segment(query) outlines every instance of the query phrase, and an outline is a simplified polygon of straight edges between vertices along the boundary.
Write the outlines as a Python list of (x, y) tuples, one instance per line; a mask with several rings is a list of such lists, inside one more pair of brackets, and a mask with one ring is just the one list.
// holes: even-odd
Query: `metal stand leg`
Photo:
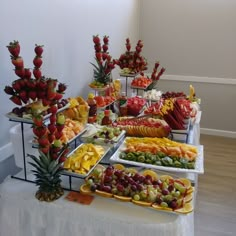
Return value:
[(24, 125), (21, 121), (21, 128), (22, 142), (23, 155), (24, 169), (24, 176), (25, 180), (27, 180), (26, 167), (26, 160), (25, 147), (24, 132)]

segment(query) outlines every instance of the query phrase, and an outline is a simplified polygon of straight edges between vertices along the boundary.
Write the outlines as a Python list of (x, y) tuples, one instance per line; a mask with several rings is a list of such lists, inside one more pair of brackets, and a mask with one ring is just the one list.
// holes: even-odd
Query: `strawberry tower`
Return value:
[[(32, 170), (36, 178), (35, 182), (38, 187), (38, 191), (36, 193), (36, 198), (42, 201), (52, 201), (60, 197), (63, 193), (60, 176), (62, 171), (62, 164), (65, 160), (68, 152), (68, 145), (62, 144), (60, 140), (64, 126), (65, 118), (63, 114), (58, 112), (58, 103), (61, 100), (66, 89), (66, 85), (62, 83), (58, 83), (57, 79), (47, 78), (42, 76), (41, 67), (43, 63), (42, 58), (43, 46), (36, 45), (34, 50), (36, 54), (33, 60), (34, 67), (33, 72), (34, 78), (31, 78), (31, 73), (30, 69), (24, 67), (24, 63), (22, 57), (19, 56), (20, 52), (20, 45), (18, 41), (15, 41), (10, 43), (7, 47), (11, 55), (11, 59), (12, 63), (15, 67), (15, 73), (19, 78), (13, 82), (11, 86), (5, 86), (4, 92), (11, 96), (10, 100), (15, 104), (22, 107), (17, 107), (12, 110), (18, 115), (22, 117), (22, 109), (26, 114), (32, 118), (33, 126), (33, 132), (38, 143), (39, 156), (35, 156), (28, 154), (32, 161), (28, 162), (36, 169)], [(49, 123), (45, 125), (44, 118), (44, 114), (49, 114)]]

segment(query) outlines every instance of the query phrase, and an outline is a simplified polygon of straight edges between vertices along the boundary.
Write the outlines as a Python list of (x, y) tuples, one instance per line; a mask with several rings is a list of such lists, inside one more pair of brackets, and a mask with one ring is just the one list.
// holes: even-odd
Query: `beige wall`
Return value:
[(236, 0), (170, 0), (141, 0), (141, 9), (140, 32), (141, 37), (145, 42), (144, 52), (152, 65), (155, 60), (160, 60), (163, 65), (166, 66), (168, 74), (181, 75), (189, 75), (224, 78), (236, 78), (236, 71), (235, 67), (236, 61), (235, 57), (236, 53)]
[[(174, 0), (170, 1), (152, 0), (141, 0), (140, 35), (144, 42), (144, 55), (149, 59), (149, 68), (152, 69), (154, 61), (159, 60), (166, 69), (166, 74), (184, 78), (185, 82), (168, 80), (163, 76), (158, 86), (162, 91), (188, 91), (189, 84), (193, 84), (196, 88), (197, 95), (202, 98), (202, 103), (201, 107), (203, 111), (201, 126), (207, 130), (219, 130), (225, 133), (234, 132), (233, 136), (236, 137), (236, 107), (235, 103), (236, 99), (236, 43), (236, 0)], [(192, 82), (191, 77), (199, 78), (199, 82)], [(204, 78), (210, 78), (212, 83), (205, 83)], [(221, 81), (221, 83), (214, 83), (215, 79)], [(224, 84), (224, 81), (232, 81), (228, 84)]]

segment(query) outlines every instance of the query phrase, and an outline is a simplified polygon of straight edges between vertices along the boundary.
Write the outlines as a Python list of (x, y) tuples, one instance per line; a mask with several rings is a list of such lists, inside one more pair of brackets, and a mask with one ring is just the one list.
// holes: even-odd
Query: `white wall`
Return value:
[[(88, 84), (92, 79), (92, 67), (88, 62), (93, 62), (94, 56), (94, 52), (92, 40), (92, 36), (98, 34), (102, 36), (106, 35), (110, 36), (110, 52), (113, 58), (117, 58), (124, 50), (125, 38), (130, 37), (131, 41), (137, 42), (139, 35), (139, 0), (72, 0), (68, 1), (62, 0), (49, 0), (31, 1), (23, 0), (19, 1), (9, 0), (2, 0), (0, 3), (0, 29), (1, 33), (0, 42), (0, 97), (1, 103), (0, 110), (1, 122), (0, 145), (0, 160), (4, 155), (7, 148), (9, 151), (9, 128), (16, 124), (8, 121), (5, 116), (14, 106), (9, 100), (9, 96), (3, 92), (5, 85), (10, 85), (12, 81), (16, 79), (13, 70), (13, 66), (10, 61), (10, 57), (6, 46), (11, 41), (18, 40), (22, 46), (21, 54), (25, 62), (25, 67), (33, 67), (32, 62), (34, 55), (34, 47), (35, 43), (44, 45), (43, 64), (42, 69), (44, 76), (55, 78), (61, 82), (65, 82), (68, 86), (66, 97), (82, 95), (85, 98), (89, 90)], [(113, 76), (117, 77), (117, 71)]]
[(202, 103), (201, 107), (203, 111), (201, 123), (201, 127), (209, 133), (220, 134), (236, 137), (236, 108), (235, 104), (236, 98), (236, 43), (236, 0), (174, 0), (170, 1), (158, 0), (141, 0), (140, 37), (144, 42), (144, 55), (148, 58), (149, 64), (149, 69), (152, 69), (154, 62), (158, 59), (163, 67), (167, 68), (165, 74), (170, 76), (163, 76), (158, 86), (163, 91), (183, 91), (188, 92), (189, 84), (193, 84), (196, 88), (197, 95), (202, 98)]

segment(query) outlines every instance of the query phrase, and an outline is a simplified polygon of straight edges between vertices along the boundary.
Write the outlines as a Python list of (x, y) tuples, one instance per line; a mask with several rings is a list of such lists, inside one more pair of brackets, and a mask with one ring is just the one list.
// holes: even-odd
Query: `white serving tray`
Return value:
[(204, 172), (204, 159), (203, 146), (201, 145), (197, 146), (198, 150), (198, 155), (196, 159), (195, 165), (195, 169), (188, 169), (173, 167), (161, 166), (143, 163), (132, 161), (126, 160), (119, 158), (120, 153), (126, 148), (125, 140), (122, 144), (112, 156), (110, 159), (110, 161), (130, 165), (137, 166), (145, 168), (149, 168), (171, 172), (191, 173), (203, 174)]
[[(21, 122), (26, 123), (33, 124), (33, 121), (31, 117), (20, 117), (15, 114), (11, 112), (10, 112), (6, 114), (6, 118), (7, 117), (12, 121)], [(69, 108), (70, 104), (68, 102), (65, 106), (59, 109), (58, 109), (57, 113), (58, 113), (68, 108)], [(44, 120), (48, 119), (51, 115), (51, 113), (46, 115), (43, 117), (43, 121)]]

